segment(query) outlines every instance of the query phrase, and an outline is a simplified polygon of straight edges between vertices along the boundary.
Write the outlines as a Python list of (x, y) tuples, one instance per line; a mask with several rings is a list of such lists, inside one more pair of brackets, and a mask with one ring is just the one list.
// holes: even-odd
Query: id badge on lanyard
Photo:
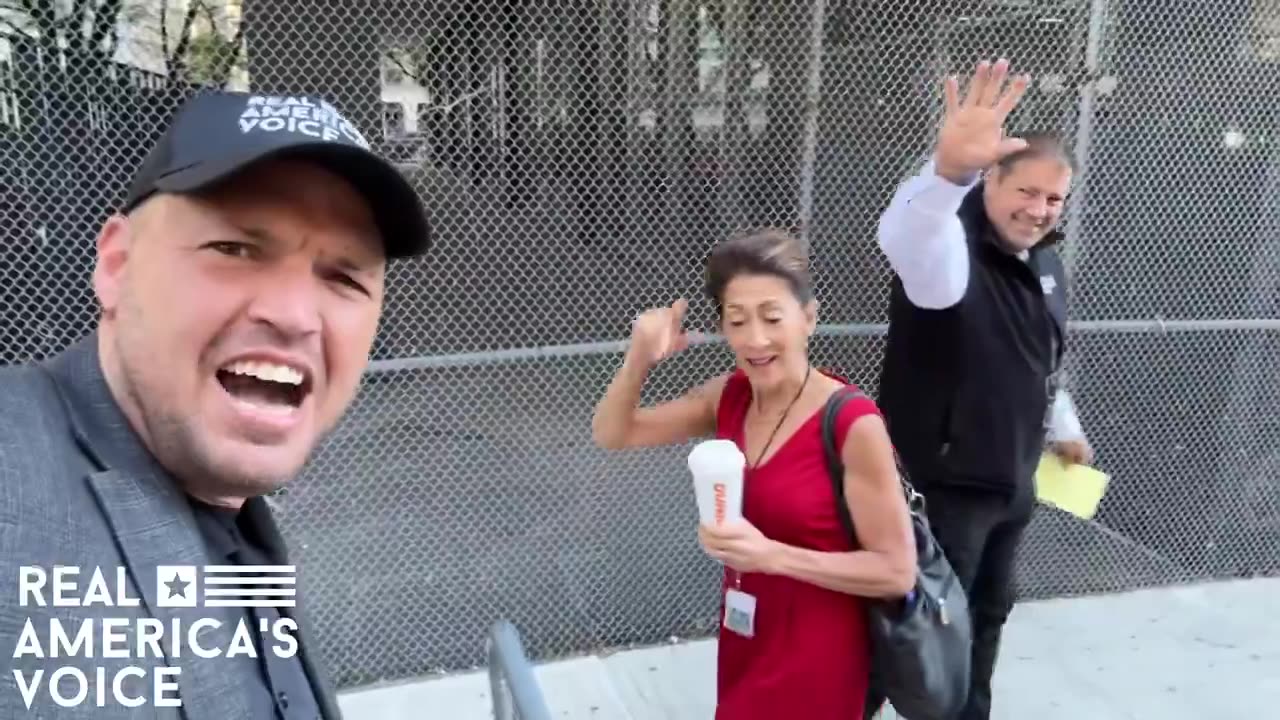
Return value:
[(723, 625), (727, 629), (743, 637), (750, 638), (754, 636), (754, 621), (756, 609), (756, 597), (740, 590), (740, 577), (736, 587), (727, 590), (725, 597)]

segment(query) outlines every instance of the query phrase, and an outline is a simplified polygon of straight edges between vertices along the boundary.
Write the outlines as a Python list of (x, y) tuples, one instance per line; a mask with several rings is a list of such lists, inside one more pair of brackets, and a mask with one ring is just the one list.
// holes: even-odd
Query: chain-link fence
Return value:
[[(30, 0), (0, 5), (0, 363), (49, 356), (91, 328), (94, 310), (88, 279), (95, 231), (178, 100), (201, 84), (329, 95), (411, 176), (432, 209), (441, 238), (429, 259), (396, 268), (374, 365), (351, 415), (280, 501), (316, 629), (341, 686), (483, 664), (485, 634), (500, 616), (515, 621), (536, 658), (713, 633), (719, 567), (698, 550), (684, 447), (610, 454), (591, 446), (590, 413), (616, 366), (631, 317), (643, 308), (699, 292), (702, 260), (711, 244), (741, 226), (779, 225), (805, 233), (814, 250), (824, 326), (815, 354), (874, 392), (885, 317), (887, 269), (874, 244), (875, 220), (895, 187), (926, 155), (939, 108), (941, 74), (967, 71), (979, 57), (1006, 56), (1036, 79), (1011, 126), (1067, 131), (1086, 166), (1070, 203), (1065, 251), (1074, 279), (1070, 370), (1081, 415), (1112, 485), (1094, 523), (1041, 509), (1021, 557), (1023, 598), (1280, 571), (1280, 291), (1280, 3), (1270, 0), (1179, 1), (895, 0), (383, 0), (280, 0), (63, 3)], [(723, 346), (696, 347), (658, 369), (645, 395), (665, 399), (731, 363)], [(692, 324), (712, 330), (710, 306), (695, 298)]]

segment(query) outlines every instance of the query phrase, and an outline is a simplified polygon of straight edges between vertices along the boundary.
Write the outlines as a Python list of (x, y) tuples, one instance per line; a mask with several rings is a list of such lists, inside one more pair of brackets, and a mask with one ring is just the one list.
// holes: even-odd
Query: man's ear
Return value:
[(104, 223), (96, 239), (96, 261), (93, 273), (93, 282), (95, 293), (104, 313), (109, 314), (113, 313), (119, 302), (127, 266), (133, 243), (133, 234), (129, 219), (122, 215), (114, 214)]

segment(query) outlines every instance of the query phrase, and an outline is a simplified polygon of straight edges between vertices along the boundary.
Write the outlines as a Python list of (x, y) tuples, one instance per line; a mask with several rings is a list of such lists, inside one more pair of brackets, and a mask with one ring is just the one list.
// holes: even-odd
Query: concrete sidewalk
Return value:
[[(994, 717), (998, 720), (1148, 720), (1234, 720), (1275, 716), (1280, 706), (1280, 626), (1270, 609), (1280, 595), (1280, 577), (1158, 589), (1116, 595), (1025, 603), (1015, 608), (995, 680), (997, 699)], [(711, 719), (714, 709), (715, 641), (701, 641), (548, 663), (536, 669), (554, 717), (569, 720)], [(492, 717), (487, 674), (480, 672), (390, 686), (357, 689), (342, 694), (341, 703), (347, 720), (488, 720)]]

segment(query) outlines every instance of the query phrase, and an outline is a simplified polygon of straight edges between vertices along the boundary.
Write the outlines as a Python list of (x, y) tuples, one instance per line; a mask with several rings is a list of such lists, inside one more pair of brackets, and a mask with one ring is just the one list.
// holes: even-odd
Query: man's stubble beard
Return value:
[(145, 398), (164, 398), (164, 390), (149, 387), (147, 378), (150, 373), (141, 370), (135, 362), (125, 347), (144, 347), (138, 344), (131, 344), (117, 331), (115, 345), (123, 389), (134, 408), (144, 431), (139, 434), (144, 444), (156, 459), (189, 494), (202, 498), (247, 498), (270, 493), (283, 487), (301, 471), (301, 467), (283, 477), (243, 472), (236, 468), (220, 464), (200, 437), (195, 418), (187, 417), (159, 403), (150, 403)]

